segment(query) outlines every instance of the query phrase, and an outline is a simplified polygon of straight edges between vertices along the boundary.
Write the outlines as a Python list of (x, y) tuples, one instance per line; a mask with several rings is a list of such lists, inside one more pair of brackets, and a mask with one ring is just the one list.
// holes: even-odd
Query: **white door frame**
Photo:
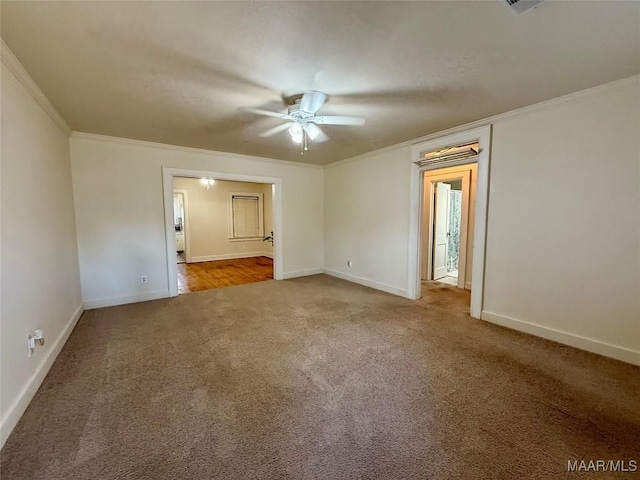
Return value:
[[(173, 177), (212, 178), (219, 180), (273, 184), (273, 211), (274, 233), (275, 240), (274, 245), (274, 279), (279, 280), (283, 278), (282, 212), (282, 205), (281, 196), (282, 182), (281, 178), (246, 175), (162, 167), (162, 175), (165, 219), (166, 247), (169, 296), (174, 297), (178, 295), (177, 272), (177, 261), (175, 247), (175, 231), (173, 213)], [(185, 217), (188, 215), (185, 210)]]
[(429, 191), (424, 193), (423, 207), (422, 211), (423, 215), (421, 227), (422, 241), (421, 249), (422, 253), (421, 278), (426, 275), (431, 280), (433, 276), (433, 224), (435, 217), (434, 201), (435, 183), (461, 179), (462, 183), (462, 198), (460, 228), (458, 277), (458, 287), (464, 290), (466, 279), (466, 262), (468, 235), (469, 214), (471, 201), (471, 185), (470, 170), (469, 165), (449, 168), (443, 167), (448, 173), (434, 173), (443, 169), (432, 170), (433, 175), (423, 172), (423, 185), (429, 183)]
[(422, 251), (421, 230), (423, 194), (423, 171), (450, 166), (442, 163), (431, 168), (418, 166), (415, 162), (420, 160), (421, 152), (432, 151), (452, 145), (458, 145), (478, 141), (480, 150), (477, 158), (468, 163), (476, 162), (478, 171), (475, 215), (471, 298), (470, 313), (472, 317), (480, 319), (483, 305), (485, 254), (488, 203), (489, 168), (491, 141), (491, 124), (466, 131), (452, 134), (413, 145), (411, 149), (410, 220), (408, 259), (408, 282), (407, 297), (413, 299), (419, 299), (421, 295), (421, 259)]

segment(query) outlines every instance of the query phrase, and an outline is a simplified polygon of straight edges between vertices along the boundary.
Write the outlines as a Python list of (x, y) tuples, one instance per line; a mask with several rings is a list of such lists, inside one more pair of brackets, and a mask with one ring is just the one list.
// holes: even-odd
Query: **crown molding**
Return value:
[(61, 130), (68, 136), (72, 134), (72, 130), (50, 101), (38, 86), (20, 62), (2, 39), (1, 40), (0, 56), (1, 62), (10, 70), (21, 84)]
[(189, 147), (161, 143), (97, 134), (74, 131), (71, 135), (72, 138), (84, 139), (123, 144), (164, 149), (175, 151), (227, 158), (256, 161), (294, 167), (301, 167), (315, 169), (323, 169), (324, 167), (320, 165), (263, 157), (227, 152), (218, 151)]
[(380, 154), (397, 149), (405, 147), (411, 147), (415, 144), (471, 129), (485, 126), (512, 117), (526, 114), (572, 101), (579, 98), (583, 98), (598, 94), (604, 91), (616, 90), (629, 87), (635, 83), (640, 81), (640, 73), (629, 77), (610, 82), (555, 98), (506, 112), (474, 121), (458, 126), (432, 133), (427, 135), (386, 147), (368, 152), (352, 157), (327, 164), (323, 168), (331, 168), (361, 160), (373, 155)]

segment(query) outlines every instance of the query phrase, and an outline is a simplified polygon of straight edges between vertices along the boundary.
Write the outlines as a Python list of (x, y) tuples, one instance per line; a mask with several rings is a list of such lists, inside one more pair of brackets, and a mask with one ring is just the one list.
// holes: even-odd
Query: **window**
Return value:
[(263, 222), (263, 194), (259, 193), (231, 193), (229, 202), (230, 206), (229, 238), (233, 240), (253, 240), (258, 239), (262, 240), (264, 231)]

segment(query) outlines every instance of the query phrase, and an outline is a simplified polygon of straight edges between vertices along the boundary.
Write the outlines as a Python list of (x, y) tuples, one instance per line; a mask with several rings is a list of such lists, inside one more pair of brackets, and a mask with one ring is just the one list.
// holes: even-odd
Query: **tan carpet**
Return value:
[(272, 281), (189, 294), (178, 298), (86, 311), (32, 403), (2, 451), (2, 479), (50, 479), (470, 479), (638, 478), (630, 473), (567, 473), (567, 460), (640, 460), (640, 369), (469, 318), (468, 293), (446, 285), (430, 284), (423, 301), (414, 302), (321, 275), (278, 282)]

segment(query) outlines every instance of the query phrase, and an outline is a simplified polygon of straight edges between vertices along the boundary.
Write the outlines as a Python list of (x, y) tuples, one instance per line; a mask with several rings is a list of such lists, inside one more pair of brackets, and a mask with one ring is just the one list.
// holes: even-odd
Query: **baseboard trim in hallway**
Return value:
[(249, 253), (238, 253), (226, 254), (212, 255), (191, 257), (191, 263), (196, 263), (214, 261), (239, 259), (259, 257), (265, 257), (273, 259), (273, 254), (266, 252), (253, 252)]

